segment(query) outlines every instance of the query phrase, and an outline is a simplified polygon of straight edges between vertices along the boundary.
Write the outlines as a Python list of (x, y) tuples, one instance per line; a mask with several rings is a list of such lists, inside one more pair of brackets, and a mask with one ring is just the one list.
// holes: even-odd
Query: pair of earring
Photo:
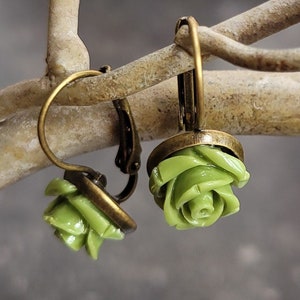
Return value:
[[(156, 147), (150, 155), (147, 162), (147, 170), (150, 177), (150, 190), (157, 204), (163, 209), (167, 223), (179, 229), (185, 229), (209, 226), (221, 217), (237, 212), (239, 208), (239, 201), (233, 193), (231, 185), (241, 187), (246, 184), (249, 179), (249, 175), (243, 163), (243, 150), (239, 141), (227, 133), (214, 130), (203, 129), (204, 117), (204, 104), (201, 55), (200, 44), (197, 33), (198, 24), (193, 17), (182, 18), (177, 22), (176, 31), (183, 25), (188, 25), (193, 44), (194, 52), (195, 70), (178, 75), (179, 107), (179, 128), (186, 131), (165, 141)], [(115, 163), (123, 173), (129, 174), (129, 180), (123, 191), (118, 196), (113, 196), (105, 190), (107, 177), (89, 167), (66, 163), (57, 158), (50, 149), (45, 136), (45, 121), (48, 110), (56, 95), (69, 83), (79, 78), (99, 75), (109, 70), (104, 68), (99, 71), (84, 71), (73, 74), (62, 82), (53, 92), (43, 105), (38, 119), (38, 135), (42, 149), (51, 161), (59, 167), (65, 170), (64, 179), (53, 179), (47, 187), (45, 193), (56, 197), (44, 212), (44, 218), (55, 230), (55, 234), (73, 250), (78, 250), (84, 246), (91, 257), (97, 259), (99, 249), (105, 239), (123, 240), (124, 235), (136, 229), (136, 222), (120, 207), (120, 203), (126, 200), (133, 193), (137, 183), (141, 149), (137, 132), (130, 108), (126, 99), (112, 101), (119, 115), (120, 131), (120, 144)]]

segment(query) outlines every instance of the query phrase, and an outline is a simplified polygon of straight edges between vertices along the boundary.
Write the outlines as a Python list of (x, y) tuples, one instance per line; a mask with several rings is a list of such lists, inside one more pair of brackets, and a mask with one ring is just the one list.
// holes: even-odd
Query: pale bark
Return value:
[[(82, 80), (68, 89), (64, 89), (55, 102), (66, 105), (89, 105), (104, 101), (116, 99), (133, 94), (193, 68), (193, 59), (188, 53), (175, 43), (102, 76)], [(248, 44), (265, 37), (269, 34), (279, 31), (300, 21), (300, 2), (296, 0), (271, 0), (260, 6), (213, 27), (214, 30), (241, 42)], [(62, 70), (52, 76), (50, 81), (48, 76), (38, 80), (19, 83), (0, 91), (0, 118), (4, 118), (12, 113), (35, 105), (40, 106), (51, 90), (53, 83), (53, 76), (66, 76), (64, 69), (54, 67), (60, 64), (60, 55), (64, 57), (65, 65), (73, 71), (79, 71), (85, 69), (85, 64), (88, 64), (88, 58), (80, 60), (85, 54), (85, 49), (80, 46), (81, 42), (75, 32), (77, 32), (77, 22), (68, 22), (73, 25), (73, 29), (68, 28), (74, 38), (74, 46), (69, 56), (57, 46), (48, 46), (57, 54), (49, 55), (54, 59), (48, 62), (51, 70)], [(216, 55), (223, 55), (225, 59), (233, 59), (240, 58), (240, 65), (247, 65), (253, 58), (253, 49), (236, 43), (234, 49), (223, 48), (213, 47), (212, 38), (216, 35), (212, 30), (208, 30), (203, 27), (200, 33), (202, 48), (211, 50), (215, 48)], [(49, 40), (48, 45), (59, 45), (62, 36), (50, 33), (56, 31), (54, 24), (49, 31)], [(61, 12), (55, 17), (64, 19), (63, 10), (59, 10), (62, 1), (51, 0), (51, 4), (57, 6), (54, 10)], [(294, 71), (300, 62), (289, 54), (296, 52), (298, 58), (298, 49), (290, 52), (280, 52), (281, 56), (286, 55), (294, 59)], [(253, 69), (257, 66), (261, 68), (261, 55), (257, 55), (252, 64)], [(268, 61), (272, 61), (272, 51), (263, 53), (270, 56)], [(77, 19), (76, 9), (69, 16)], [(216, 40), (221, 43), (224, 37), (219, 35)], [(60, 29), (61, 21), (57, 23)], [(50, 20), (52, 11), (50, 6)], [(209, 59), (206, 54), (204, 60)], [(279, 58), (273, 57), (275, 62)], [(276, 62), (273, 71), (277, 67)], [(242, 53), (241, 58), (238, 56)], [(227, 39), (227, 43), (231, 41)]]
[(65, 76), (80, 70), (84, 70), (89, 69), (89, 54), (84, 44), (78, 35), (78, 16), (80, 0), (50, 0), (49, 10), (48, 29), (47, 62), (47, 75), (54, 84), (57, 76), (59, 81), (60, 79)]
[[(47, 125), (47, 136), (52, 149), (60, 158), (65, 158), (112, 145), (117, 143), (117, 116), (110, 102), (100, 103), (130, 95), (130, 101), (142, 141), (171, 136), (177, 131), (177, 88), (175, 79), (168, 79), (193, 68), (193, 58), (181, 47), (188, 48), (184, 29), (180, 32), (183, 42), (176, 40), (181, 46), (174, 44), (157, 51), (138, 60), (104, 75), (82, 80), (64, 89), (57, 99), (58, 105), (51, 108)], [(36, 126), (38, 113), (41, 105), (58, 81), (70, 73), (88, 68), (88, 53), (77, 34), (77, 25), (79, 0), (58, 1), (52, 0), (50, 4), (48, 43), (48, 75), (40, 79), (23, 82), (0, 91), (0, 141), (1, 156), (0, 163), (0, 187), (3, 187), (46, 166), (49, 162), (41, 150), (37, 139)], [(204, 79), (206, 106), (206, 128), (223, 130), (235, 134), (295, 135), (300, 133), (300, 106), (299, 102), (300, 86), (300, 73), (276, 73), (241, 71), (227, 71), (225, 72), (205, 72)], [(203, 49), (219, 56), (223, 53), (227, 59), (236, 57), (241, 49), (243, 53), (252, 50), (238, 43), (234, 50), (227, 38), (217, 53), (211, 52), (211, 39), (215, 32), (222, 33), (218, 41), (224, 41), (223, 34), (246, 45), (251, 43), (300, 21), (300, 4), (298, 0), (272, 0), (252, 10), (213, 27), (213, 30), (201, 27), (199, 32)], [(245, 55), (241, 63), (252, 62), (251, 68), (264, 68), (264, 64), (257, 64), (254, 56)], [(61, 47), (65, 41), (64, 35), (70, 46)], [(298, 66), (299, 61), (294, 59), (293, 64)], [(275, 61), (273, 70), (279, 68)], [(62, 10), (63, 1), (67, 6)], [(230, 45), (226, 49), (226, 40)], [(269, 61), (274, 62), (273, 55)], [(69, 23), (64, 27), (65, 20)]]

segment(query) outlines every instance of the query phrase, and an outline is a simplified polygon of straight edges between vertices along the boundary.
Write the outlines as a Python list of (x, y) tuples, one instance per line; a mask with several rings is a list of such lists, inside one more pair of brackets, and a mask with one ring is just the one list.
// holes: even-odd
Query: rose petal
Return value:
[(182, 156), (191, 157), (199, 162), (199, 165), (208, 165), (208, 162), (205, 156), (200, 153), (199, 152), (195, 147), (189, 147), (178, 151), (171, 155), (173, 156), (171, 157), (176, 156)]
[(227, 216), (235, 213), (239, 211), (240, 207), (240, 204), (238, 199), (234, 194), (230, 185), (226, 185), (228, 186), (225, 186), (215, 189), (215, 192), (223, 199), (224, 203), (224, 209), (222, 215), (223, 216)]
[(224, 203), (220, 196), (216, 194), (214, 194), (214, 202), (213, 207), (214, 205), (214, 210), (212, 214), (209, 217), (205, 218), (200, 218), (199, 217), (197, 226), (200, 227), (206, 227), (210, 226), (214, 223), (221, 217), (224, 207)]
[(230, 183), (232, 183), (233, 179), (229, 174), (218, 169), (212, 166), (199, 166), (188, 170), (181, 174), (177, 177), (173, 192), (175, 204), (177, 208), (181, 207), (183, 204), (199, 195), (202, 192), (206, 192)]
[(161, 187), (165, 184), (172, 179), (176, 177), (184, 171), (199, 165), (205, 165), (206, 163), (205, 161), (199, 158), (191, 156), (185, 156), (177, 156), (166, 159), (159, 163), (159, 165), (152, 170), (150, 178), (149, 187), (152, 194), (158, 194)]
[(168, 183), (166, 193), (164, 205), (164, 213), (166, 221), (170, 226), (176, 226), (177, 229), (186, 229), (194, 227), (193, 225), (188, 224), (182, 215), (179, 211), (175, 206), (173, 201), (172, 200), (172, 192), (175, 181), (175, 178)]
[(100, 236), (97, 232), (92, 229), (90, 229), (88, 234), (87, 237), (85, 246), (88, 253), (94, 260), (97, 260), (98, 258), (99, 250), (104, 240), (104, 239), (100, 237)]
[(61, 229), (70, 234), (78, 235), (83, 234), (87, 232), (87, 224), (83, 219), (80, 213), (66, 201), (63, 201), (56, 205), (50, 211), (48, 208), (44, 214), (44, 220), (52, 226), (56, 228)]
[(231, 173), (235, 176), (235, 183), (241, 187), (246, 184), (249, 179), (250, 175), (249, 174), (246, 170), (245, 166), (243, 162), (237, 158), (220, 150), (217, 148), (210, 146), (206, 146), (202, 145), (200, 146), (196, 146), (195, 149), (200, 153), (203, 155), (215, 165), (222, 168), (227, 171)]
[[(206, 197), (202, 194), (188, 202), (183, 206), (180, 209), (182, 213), (182, 214), (188, 223), (193, 225), (194, 226), (199, 226), (199, 220), (203, 218), (204, 220), (208, 217), (214, 212), (213, 199), (212, 197)], [(203, 193), (206, 194), (208, 193)]]
[(83, 235), (73, 235), (66, 232), (62, 230), (58, 230), (58, 228), (55, 232), (55, 235), (65, 243), (65, 245), (66, 245), (73, 250), (76, 251), (80, 250), (80, 249), (85, 243), (86, 235), (82, 234)]
[(81, 195), (74, 195), (76, 196), (68, 197), (69, 202), (79, 211), (84, 218), (95, 231), (101, 236), (103, 235), (106, 230), (111, 224), (110, 220), (88, 199), (85, 196)]
[(50, 196), (54, 196), (65, 195), (71, 193), (78, 191), (77, 190), (76, 186), (70, 183), (69, 181), (61, 179), (62, 178), (54, 178), (48, 185), (45, 190), (45, 195)]
[(213, 193), (210, 191), (211, 192), (202, 193), (197, 197), (188, 202), (187, 204), (191, 213), (191, 217), (194, 219), (206, 217), (210, 216), (213, 213), (214, 209), (213, 197)]
[[(210, 193), (205, 196), (199, 196), (191, 201), (186, 205), (182, 208), (182, 212), (187, 221), (192, 224), (196, 227), (204, 227), (209, 226), (216, 222), (221, 215), (224, 207), (224, 204), (221, 198), (217, 195), (213, 198), (214, 193)], [(193, 213), (194, 216), (192, 218), (192, 212), (189, 208), (190, 202), (194, 202), (195, 207), (200, 210), (198, 210)], [(205, 214), (200, 211), (205, 209)]]
[(118, 240), (120, 240), (124, 239), (124, 234), (120, 229), (115, 227), (115, 226), (111, 224), (106, 230), (103, 235), (103, 238)]

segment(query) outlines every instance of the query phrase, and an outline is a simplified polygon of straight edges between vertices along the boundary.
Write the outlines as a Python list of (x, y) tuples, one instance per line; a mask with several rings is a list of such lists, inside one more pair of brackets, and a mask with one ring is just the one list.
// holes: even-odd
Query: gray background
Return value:
[[(54, 238), (50, 229), (42, 220), (42, 213), (50, 199), (43, 196), (44, 186), (55, 176), (61, 176), (62, 172), (53, 166), (0, 191), (0, 299), (188, 299), (213, 299), (217, 300), (254, 299), (300, 299), (300, 271), (299, 170), (300, 164), (299, 153), (300, 139), (296, 137), (262, 137), (242, 136), (241, 140), (246, 153), (246, 163), (252, 175), (250, 183), (243, 189), (237, 191), (242, 207), (241, 212), (231, 217), (223, 219), (210, 228), (180, 232), (168, 227), (159, 208), (155, 205), (149, 192), (145, 164), (149, 152), (159, 141), (143, 143), (143, 166), (137, 191), (124, 207), (138, 223), (138, 230), (121, 242), (106, 242), (102, 247), (99, 261), (94, 262), (83, 252), (73, 253)], [(194, 15), (201, 24), (210, 26), (263, 2), (251, 0), (234, 0), (220, 1), (202, 0), (102, 1), (82, 1), (80, 13), (80, 33), (90, 52), (92, 68), (109, 63), (115, 68), (172, 43), (175, 21), (182, 15)], [(18, 81), (41, 76), (45, 69), (47, 18), (47, 1), (33, 0), (0, 0), (0, 88)], [(108, 175), (110, 190), (119, 190), (121, 174), (112, 166), (117, 147), (81, 156), (72, 160), (92, 165)], [(299, 25), (262, 42), (258, 46), (275, 48), (299, 46)], [(233, 67), (221, 62), (216, 62), (205, 67), (213, 69)]]

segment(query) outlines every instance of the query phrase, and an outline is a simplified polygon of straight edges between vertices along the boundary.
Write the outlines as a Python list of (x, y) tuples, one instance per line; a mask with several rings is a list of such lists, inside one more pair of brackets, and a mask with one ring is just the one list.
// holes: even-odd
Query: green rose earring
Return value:
[(200, 43), (197, 31), (199, 25), (193, 17), (184, 17), (177, 22), (176, 31), (183, 25), (188, 25), (193, 45), (193, 53), (195, 65), (195, 70), (178, 75), (179, 107), (180, 118), (179, 123), (180, 130), (185, 129), (186, 131), (170, 138), (156, 147), (150, 155), (147, 162), (147, 170), (150, 177), (149, 188), (156, 202), (164, 211), (165, 219), (170, 226), (174, 226), (178, 229), (185, 229), (210, 226), (221, 217), (230, 215), (239, 211), (239, 201), (232, 191), (232, 186), (243, 187), (248, 181), (250, 176), (243, 162), (244, 156), (243, 149), (239, 141), (233, 136), (221, 131), (203, 129), (204, 113), (204, 100)]
[[(137, 132), (129, 105), (126, 99), (116, 100), (113, 102), (119, 116), (120, 130), (120, 146), (115, 161), (116, 165), (120, 168), (122, 172), (129, 175), (128, 183), (121, 193), (115, 196), (110, 195), (105, 188), (107, 182), (105, 176), (89, 167), (85, 166), (69, 164), (58, 159), (50, 149), (45, 136), (45, 121), (48, 110), (56, 95), (69, 83), (79, 78), (101, 75), (99, 71), (90, 70), (80, 72), (73, 74), (64, 80), (51, 94), (42, 107), (40, 113), (38, 121), (38, 135), (41, 146), (44, 152), (51, 161), (59, 167), (65, 170), (64, 179), (57, 178), (52, 180), (46, 189), (44, 194), (57, 197), (50, 204), (44, 213), (44, 220), (54, 228), (56, 236), (72, 249), (76, 251), (85, 246), (87, 253), (94, 259), (98, 258), (99, 249), (105, 239), (118, 240), (124, 239), (125, 234), (136, 230), (136, 224), (132, 218), (121, 208), (119, 204), (127, 199), (133, 192), (136, 186), (140, 164), (140, 157), (141, 149)], [(105, 67), (102, 71), (107, 71)]]

